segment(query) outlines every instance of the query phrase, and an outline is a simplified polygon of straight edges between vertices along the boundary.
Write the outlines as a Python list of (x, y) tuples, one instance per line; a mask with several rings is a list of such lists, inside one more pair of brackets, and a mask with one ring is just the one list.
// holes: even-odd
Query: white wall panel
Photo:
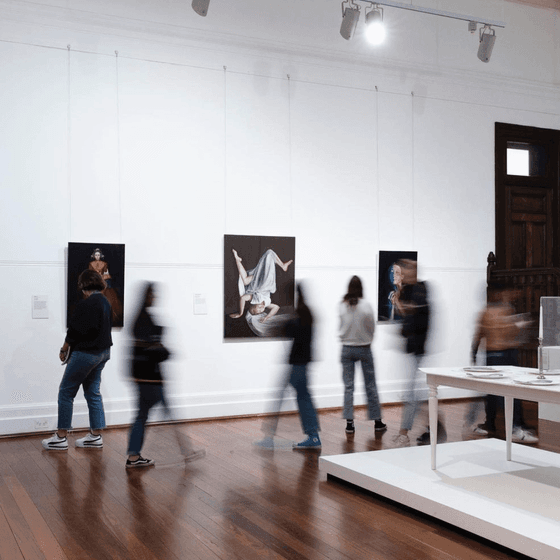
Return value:
[(223, 77), (222, 73), (195, 68), (128, 60), (123, 60), (119, 66), (119, 89), (122, 199), (124, 242), (131, 242), (127, 251), (127, 262), (172, 263), (187, 262), (204, 264), (221, 262), (222, 247), (219, 235), (224, 226), (224, 120)]
[(413, 165), (412, 122), (412, 96), (378, 93), (379, 129), (379, 250), (416, 250), (415, 242)]
[(319, 265), (364, 267), (374, 265), (377, 237), (373, 228), (377, 213), (376, 180), (376, 158), (374, 94), (370, 91), (357, 90), (303, 83), (294, 83), (291, 92), (293, 210), (298, 253), (301, 263)]
[(67, 164), (67, 115), (68, 105), (67, 82), (67, 56), (65, 52), (34, 47), (0, 43), (0, 80), (3, 86), (0, 90), (0, 131), (0, 220), (3, 242), (0, 247), (0, 260), (35, 261), (52, 261), (60, 258), (60, 246), (68, 236), (69, 226), (69, 210)]
[(115, 57), (102, 57), (88, 54), (70, 52), (70, 158), (71, 202), (71, 240), (79, 242), (97, 241), (111, 243), (121, 243), (121, 210), (118, 173), (117, 83), (116, 64)]
[(226, 123), (227, 165), (226, 232), (233, 234), (264, 235), (290, 235), (292, 230), (291, 212), (292, 200), (289, 159), (290, 155), (289, 134), (290, 118), (289, 114), (288, 81), (258, 76), (239, 75), (226, 73), (226, 95), (227, 119)]

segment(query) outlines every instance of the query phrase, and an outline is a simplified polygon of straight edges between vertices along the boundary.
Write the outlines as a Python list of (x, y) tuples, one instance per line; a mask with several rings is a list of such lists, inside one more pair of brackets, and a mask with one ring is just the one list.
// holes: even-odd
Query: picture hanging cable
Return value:
[(121, 177), (121, 156), (120, 133), (120, 106), (119, 83), (119, 64), (118, 51), (115, 51), (116, 87), (116, 101), (117, 123), (117, 174), (118, 186), (119, 208), (119, 231), (121, 244), (123, 242), (122, 219), (122, 200)]

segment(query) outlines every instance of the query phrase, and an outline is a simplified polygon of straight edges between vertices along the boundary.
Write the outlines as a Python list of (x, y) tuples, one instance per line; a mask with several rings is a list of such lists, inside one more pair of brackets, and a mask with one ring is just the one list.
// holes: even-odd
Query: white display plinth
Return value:
[(321, 471), (429, 515), (501, 545), (539, 560), (557, 560), (560, 556), (560, 455), (514, 443), (514, 461), (506, 461), (504, 440), (489, 439), (442, 444), (438, 445), (438, 470), (431, 470), (430, 446), (412, 447), (324, 457), (319, 458)]

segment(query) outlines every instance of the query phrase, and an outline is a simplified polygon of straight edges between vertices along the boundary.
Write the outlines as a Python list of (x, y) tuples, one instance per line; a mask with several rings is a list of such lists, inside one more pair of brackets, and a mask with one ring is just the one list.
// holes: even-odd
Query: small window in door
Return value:
[(547, 159), (545, 147), (541, 146), (525, 143), (511, 141), (507, 143), (507, 174), (519, 176), (546, 176)]

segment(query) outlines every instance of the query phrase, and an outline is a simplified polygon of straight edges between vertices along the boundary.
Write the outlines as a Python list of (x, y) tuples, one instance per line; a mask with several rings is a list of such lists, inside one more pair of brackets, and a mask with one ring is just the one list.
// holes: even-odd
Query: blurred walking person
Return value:
[(74, 442), (77, 447), (99, 449), (103, 447), (101, 430), (106, 427), (102, 396), (100, 392), (101, 374), (105, 365), (110, 358), (112, 315), (110, 303), (102, 293), (106, 285), (100, 274), (92, 270), (85, 270), (79, 275), (78, 286), (85, 297), (77, 305), (69, 323), (65, 340), (59, 354), (60, 361), (67, 364), (59, 389), (58, 398), (58, 430), (52, 437), (42, 441), (43, 447), (48, 450), (68, 450), (67, 434), (72, 428), (73, 403), (78, 390), (82, 385), (89, 412), (90, 433)]
[[(514, 291), (501, 284), (495, 283), (489, 289), (489, 301), (486, 307), (480, 314), (472, 344), (471, 355), (472, 363), (475, 364), (479, 347), (482, 340), (486, 342), (486, 366), (518, 366), (517, 352), (518, 340), (522, 328), (526, 323), (519, 319), (512, 304), (514, 297)], [(465, 428), (478, 435), (487, 435), (496, 431), (496, 419), (498, 407), (503, 409), (504, 398), (494, 395), (487, 395), (485, 404), (486, 412), (486, 423), (477, 426), (473, 424), (477, 410), (475, 402), (469, 409), (465, 421)], [(514, 399), (512, 442), (533, 444), (538, 442), (538, 438), (524, 424), (522, 405), (520, 400)]]
[(386, 424), (382, 422), (381, 412), (376, 384), (373, 356), (371, 348), (374, 334), (375, 323), (373, 306), (363, 298), (363, 287), (359, 276), (353, 276), (349, 283), (348, 290), (339, 306), (340, 327), (339, 334), (342, 344), (341, 360), (344, 389), (343, 417), (346, 421), (346, 434), (355, 434), (354, 415), (354, 392), (355, 366), (356, 362), (360, 362), (366, 390), (368, 419), (375, 421), (374, 431), (386, 431)]
[(280, 412), (289, 384), (295, 389), (300, 420), (303, 432), (308, 436), (299, 443), (293, 445), (294, 449), (320, 449), (322, 445), (319, 436), (320, 429), (316, 410), (308, 386), (307, 366), (312, 360), (312, 350), (314, 327), (314, 320), (312, 312), (306, 303), (302, 285), (298, 284), (296, 289), (297, 297), (295, 316), (288, 321), (285, 331), (287, 337), (292, 340), (288, 361), (290, 367), (275, 399), (275, 407), (274, 414), (262, 425), (266, 437), (262, 440), (255, 443), (259, 446), (269, 448), (274, 448), (273, 438), (276, 433)]
[[(402, 283), (403, 287), (398, 304), (399, 314), (403, 317), (401, 333), (406, 342), (408, 377), (399, 433), (394, 439), (394, 443), (399, 447), (409, 446), (411, 442), (407, 433), (411, 430), (421, 402), (417, 391), (420, 374), (419, 369), (426, 351), (426, 344), (431, 324), (431, 310), (427, 283), (418, 281), (417, 274), (417, 264), (415, 260), (403, 259), (397, 262), (401, 269), (403, 277)], [(446, 441), (447, 437), (443, 424), (438, 418), (438, 442)], [(416, 439), (419, 444), (430, 444), (430, 434), (429, 429)]]
[[(154, 465), (156, 461), (142, 457), (141, 452), (144, 443), (145, 427), (150, 411), (157, 404), (161, 403), (167, 416), (171, 420), (171, 416), (164, 389), (164, 381), (160, 365), (170, 357), (170, 353), (162, 343), (163, 335), (163, 327), (156, 323), (149, 311), (156, 301), (156, 284), (147, 281), (142, 290), (139, 309), (133, 324), (133, 332), (134, 340), (132, 362), (132, 376), (137, 388), (138, 400), (138, 413), (129, 433), (128, 450), (128, 457), (126, 463), (126, 468), (147, 467)], [(185, 459), (190, 459), (204, 455), (201, 451), (195, 452), (179, 433), (177, 428), (173, 428)]]

